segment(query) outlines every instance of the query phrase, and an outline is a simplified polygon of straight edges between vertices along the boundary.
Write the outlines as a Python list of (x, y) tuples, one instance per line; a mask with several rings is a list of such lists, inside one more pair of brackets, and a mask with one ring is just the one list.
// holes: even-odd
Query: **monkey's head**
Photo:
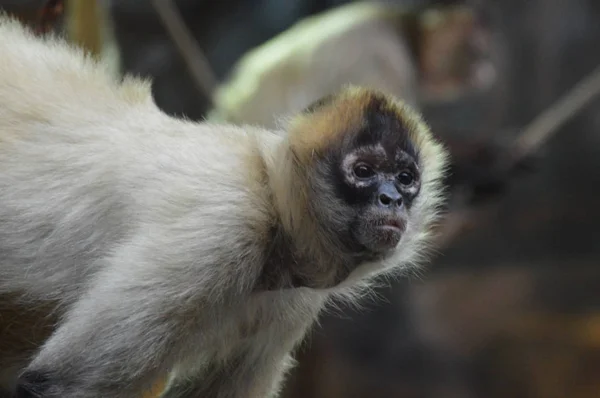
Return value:
[[(319, 270), (327, 275), (328, 283), (335, 285), (346, 279), (356, 268), (372, 268), (377, 265), (401, 265), (414, 260), (427, 236), (441, 200), (440, 178), (446, 161), (446, 152), (434, 138), (418, 114), (402, 103), (380, 92), (358, 87), (348, 87), (337, 94), (322, 99), (310, 106), (291, 122), (288, 136), (294, 185), (290, 187), (288, 201), (293, 201), (295, 210), (284, 223), (292, 230), (305, 232), (300, 239), (311, 249), (318, 248), (341, 262), (336, 269)], [(368, 264), (372, 267), (361, 267)]]
[(426, 8), (420, 15), (419, 22), (420, 26), (417, 57), (419, 65), (422, 101), (433, 103), (450, 101), (458, 99), (465, 95), (489, 92), (498, 79), (499, 67), (496, 59), (499, 43), (489, 23), (485, 21), (483, 13), (472, 6), (458, 4), (450, 5), (437, 4)]

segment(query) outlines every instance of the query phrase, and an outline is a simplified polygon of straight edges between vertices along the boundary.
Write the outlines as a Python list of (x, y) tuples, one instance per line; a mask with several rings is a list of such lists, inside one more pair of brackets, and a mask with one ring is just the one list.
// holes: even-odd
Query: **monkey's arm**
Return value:
[[(205, 349), (195, 337), (206, 332), (200, 325), (211, 325), (201, 320), (203, 316), (213, 317), (211, 310), (219, 299), (212, 292), (221, 292), (221, 296), (235, 289), (235, 267), (212, 267), (207, 263), (198, 268), (184, 268), (178, 264), (161, 262), (171, 253), (152, 251), (147, 248), (158, 245), (155, 239), (148, 243), (138, 242), (127, 244), (107, 261), (107, 265), (91, 283), (86, 293), (67, 313), (65, 319), (34, 359), (20, 379), (18, 397), (71, 398), (88, 398), (96, 397), (129, 398), (139, 395), (186, 356)], [(167, 248), (176, 250), (182, 248), (166, 243)], [(203, 263), (212, 259), (208, 253)]]
[(286, 370), (290, 367), (293, 361), (286, 350), (282, 350), (281, 346), (277, 345), (277, 349), (273, 349), (273, 344), (266, 344), (258, 348), (261, 352), (256, 349), (252, 352), (245, 352), (238, 355), (232, 360), (226, 364), (213, 364), (203, 371), (191, 377), (180, 377), (176, 375), (169, 383), (160, 398), (196, 398), (200, 397), (223, 398), (274, 398), (278, 396), (277, 387)]
[(237, 350), (227, 362), (212, 362), (199, 369), (192, 364), (183, 364), (180, 368), (181, 372), (175, 371), (160, 398), (196, 398), (200, 397), (223, 398), (274, 398), (279, 396), (279, 387), (285, 374), (293, 365), (294, 361), (290, 354), (296, 343), (301, 339), (312, 320), (313, 316), (306, 314), (302, 316), (295, 316), (285, 320), (281, 319), (275, 327), (277, 331), (268, 335), (268, 340), (260, 341)]
[[(160, 296), (168, 293), (132, 272), (122, 273), (127, 267), (138, 267), (134, 259), (117, 258), (110, 264), (108, 269), (96, 278), (88, 292), (66, 315), (65, 319), (35, 357), (19, 380), (17, 397), (97, 397), (101, 396), (128, 397), (139, 395), (143, 388), (157, 379), (163, 367), (172, 364), (172, 355), (177, 347), (174, 340), (182, 326), (177, 317), (167, 316), (169, 298)], [(112, 272), (118, 267), (118, 274)]]

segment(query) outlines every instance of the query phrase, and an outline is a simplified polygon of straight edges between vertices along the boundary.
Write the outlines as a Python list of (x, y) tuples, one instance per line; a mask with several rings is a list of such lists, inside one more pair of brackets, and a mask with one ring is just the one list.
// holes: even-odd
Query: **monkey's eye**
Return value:
[(356, 166), (355, 166), (353, 170), (353, 171), (357, 178), (365, 179), (373, 177), (375, 175), (375, 171), (369, 166), (364, 164), (360, 164)]
[(408, 186), (412, 184), (414, 182), (415, 178), (413, 174), (407, 171), (404, 171), (399, 174), (397, 178), (400, 184), (403, 185)]

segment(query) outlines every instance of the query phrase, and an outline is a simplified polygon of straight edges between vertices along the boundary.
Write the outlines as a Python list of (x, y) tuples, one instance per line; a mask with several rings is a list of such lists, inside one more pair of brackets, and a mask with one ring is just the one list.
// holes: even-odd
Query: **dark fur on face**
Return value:
[[(383, 95), (371, 91), (368, 96), (360, 99), (361, 104), (353, 110), (359, 113), (360, 122), (353, 125), (355, 131), (325, 148), (316, 166), (317, 173), (313, 184), (321, 192), (327, 192), (328, 200), (339, 205), (326, 207), (320, 215), (333, 228), (348, 252), (357, 257), (379, 257), (395, 249), (407, 227), (411, 205), (420, 191), (419, 155), (409, 134), (410, 127), (398, 113), (397, 108)], [(342, 105), (334, 98), (328, 97), (308, 107), (313, 115), (325, 110), (331, 114), (331, 107)], [(340, 113), (344, 110), (341, 106)]]

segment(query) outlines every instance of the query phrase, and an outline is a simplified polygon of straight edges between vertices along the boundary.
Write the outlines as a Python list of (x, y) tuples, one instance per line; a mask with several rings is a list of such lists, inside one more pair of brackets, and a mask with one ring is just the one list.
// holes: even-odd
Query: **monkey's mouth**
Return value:
[(396, 218), (398, 219), (388, 219), (383, 222), (380, 226), (381, 228), (390, 229), (395, 229), (399, 231), (401, 233), (403, 233), (406, 228), (406, 224), (403, 219)]
[(376, 242), (379, 249), (382, 250), (386, 250), (394, 248), (399, 242), (406, 229), (406, 224), (404, 220), (399, 218), (387, 218), (374, 227), (374, 235), (373, 237)]

